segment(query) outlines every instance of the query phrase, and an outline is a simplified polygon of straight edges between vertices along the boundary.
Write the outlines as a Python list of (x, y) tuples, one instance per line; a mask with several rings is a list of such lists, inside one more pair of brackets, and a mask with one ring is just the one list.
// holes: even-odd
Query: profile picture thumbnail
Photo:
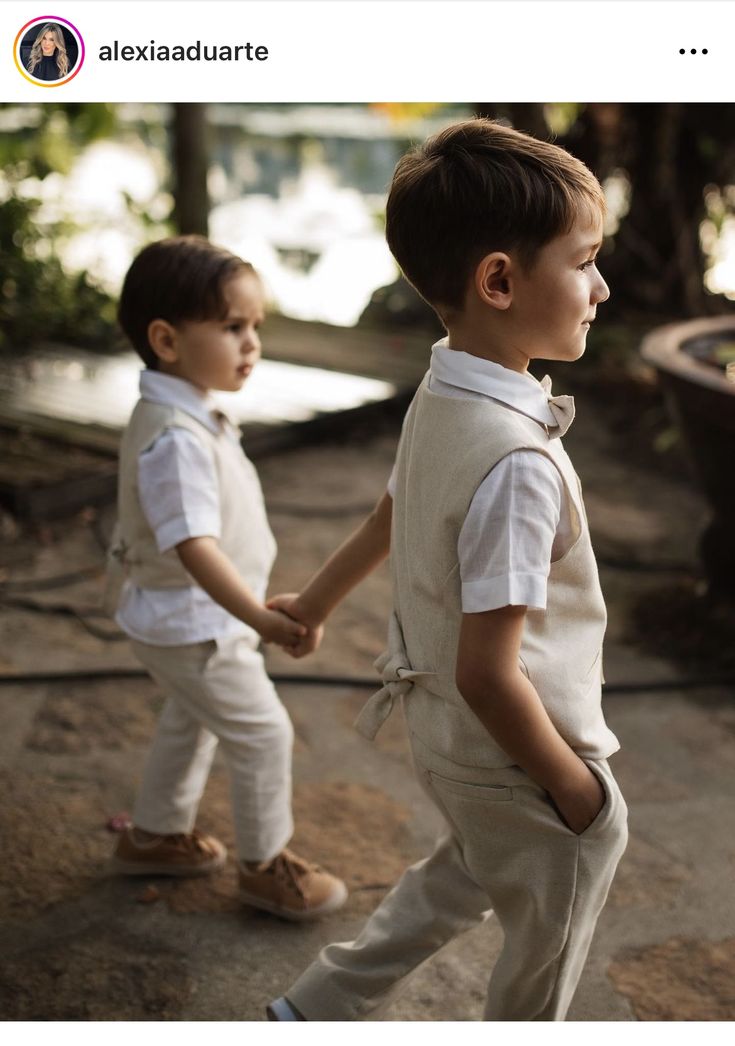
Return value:
[(46, 16), (27, 22), (17, 34), (14, 51), (16, 65), (23, 76), (32, 83), (44, 87), (59, 86), (70, 81), (79, 71), (84, 61), (84, 43), (78, 29), (66, 19), (56, 16)]

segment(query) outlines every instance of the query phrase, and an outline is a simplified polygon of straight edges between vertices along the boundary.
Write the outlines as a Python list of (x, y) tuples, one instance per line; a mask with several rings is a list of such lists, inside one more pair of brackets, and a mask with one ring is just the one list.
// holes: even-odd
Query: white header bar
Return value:
[[(291, 0), (241, 3), (150, 0), (146, 2), (49, 0), (36, 4), (4, 0), (0, 14), (0, 101), (251, 101), (255, 102), (400, 101), (731, 101), (735, 96), (735, 4), (713, 0), (623, 3), (618, 0), (506, 2), (375, 0)], [(77, 43), (75, 68), (62, 83), (43, 82), (28, 76), (26, 61), (38, 31), (52, 19), (64, 25)]]

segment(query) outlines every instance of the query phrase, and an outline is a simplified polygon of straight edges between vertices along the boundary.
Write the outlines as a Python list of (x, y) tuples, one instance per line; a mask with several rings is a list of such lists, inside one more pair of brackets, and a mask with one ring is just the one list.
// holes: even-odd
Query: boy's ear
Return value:
[(158, 358), (164, 363), (175, 363), (178, 358), (176, 343), (176, 332), (172, 325), (163, 319), (153, 319), (148, 326), (147, 333), (150, 346)]
[(479, 297), (487, 304), (497, 309), (504, 310), (510, 307), (512, 299), (511, 259), (507, 254), (500, 252), (493, 252), (482, 259), (475, 270), (474, 281), (474, 288)]

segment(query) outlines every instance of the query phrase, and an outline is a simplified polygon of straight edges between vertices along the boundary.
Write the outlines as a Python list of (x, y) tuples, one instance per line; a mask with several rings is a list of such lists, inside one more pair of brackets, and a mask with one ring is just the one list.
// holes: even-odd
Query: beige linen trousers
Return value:
[(460, 767), (431, 751), (414, 735), (410, 736), (416, 771), (423, 785), (449, 826), (432, 855), (409, 868), (369, 919), (356, 941), (328, 945), (285, 995), (310, 1020), (350, 1020), (379, 1018), (425, 961), (456, 936), (495, 914), (504, 932), (504, 945), (489, 982), (483, 1019), (490, 1021), (563, 1020), (581, 975), (596, 923), (627, 841), (627, 808), (606, 760), (585, 760), (604, 786), (605, 802), (595, 821), (579, 836), (564, 824), (547, 793), (518, 766), (500, 768)]
[(290, 718), (265, 670), (263, 658), (255, 647), (258, 638), (246, 635), (172, 647), (161, 647), (132, 641), (134, 653), (168, 697), (160, 715), (133, 812), (134, 824), (158, 835), (192, 832), (216, 749), (220, 746), (229, 772), (238, 858), (247, 861), (271, 860), (287, 844), (293, 832), (291, 804), (291, 759), (294, 733)]

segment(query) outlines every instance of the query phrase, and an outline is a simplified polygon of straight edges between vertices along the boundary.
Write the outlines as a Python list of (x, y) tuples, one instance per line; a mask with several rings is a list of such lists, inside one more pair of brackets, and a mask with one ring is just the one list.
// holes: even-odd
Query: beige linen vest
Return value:
[(394, 611), (389, 630), (388, 648), (376, 664), (383, 675), (384, 687), (367, 705), (357, 723), (359, 731), (372, 737), (391, 710), (394, 699), (401, 695), (409, 727), (428, 747), (460, 764), (502, 767), (514, 762), (496, 743), (460, 695), (455, 682), (456, 659), (461, 620), (461, 582), (457, 548), (460, 531), (477, 488), (496, 463), (515, 450), (530, 449), (546, 455), (561, 473), (577, 536), (570, 550), (550, 566), (546, 610), (528, 609), (520, 654), (520, 668), (533, 684), (557, 730), (581, 757), (606, 758), (620, 747), (605, 723), (601, 708), (601, 652), (607, 617), (578, 479), (566, 454), (554, 457), (548, 453), (549, 436), (537, 422), (495, 401), (441, 396), (430, 391), (426, 376), (409, 410), (398, 450), (393, 515), (391, 561), (394, 592)]
[(219, 544), (258, 599), (263, 599), (276, 551), (276, 544), (267, 520), (261, 486), (255, 469), (231, 435), (232, 427), (224, 418), (218, 435), (181, 409), (140, 399), (136, 405), (121, 443), (118, 486), (118, 526), (110, 557), (122, 564), (126, 576), (141, 588), (160, 589), (190, 587), (197, 584), (184, 568), (175, 550), (159, 553), (154, 534), (142, 511), (138, 491), (138, 458), (168, 427), (186, 428), (203, 444), (212, 457), (219, 488), (221, 527)]

